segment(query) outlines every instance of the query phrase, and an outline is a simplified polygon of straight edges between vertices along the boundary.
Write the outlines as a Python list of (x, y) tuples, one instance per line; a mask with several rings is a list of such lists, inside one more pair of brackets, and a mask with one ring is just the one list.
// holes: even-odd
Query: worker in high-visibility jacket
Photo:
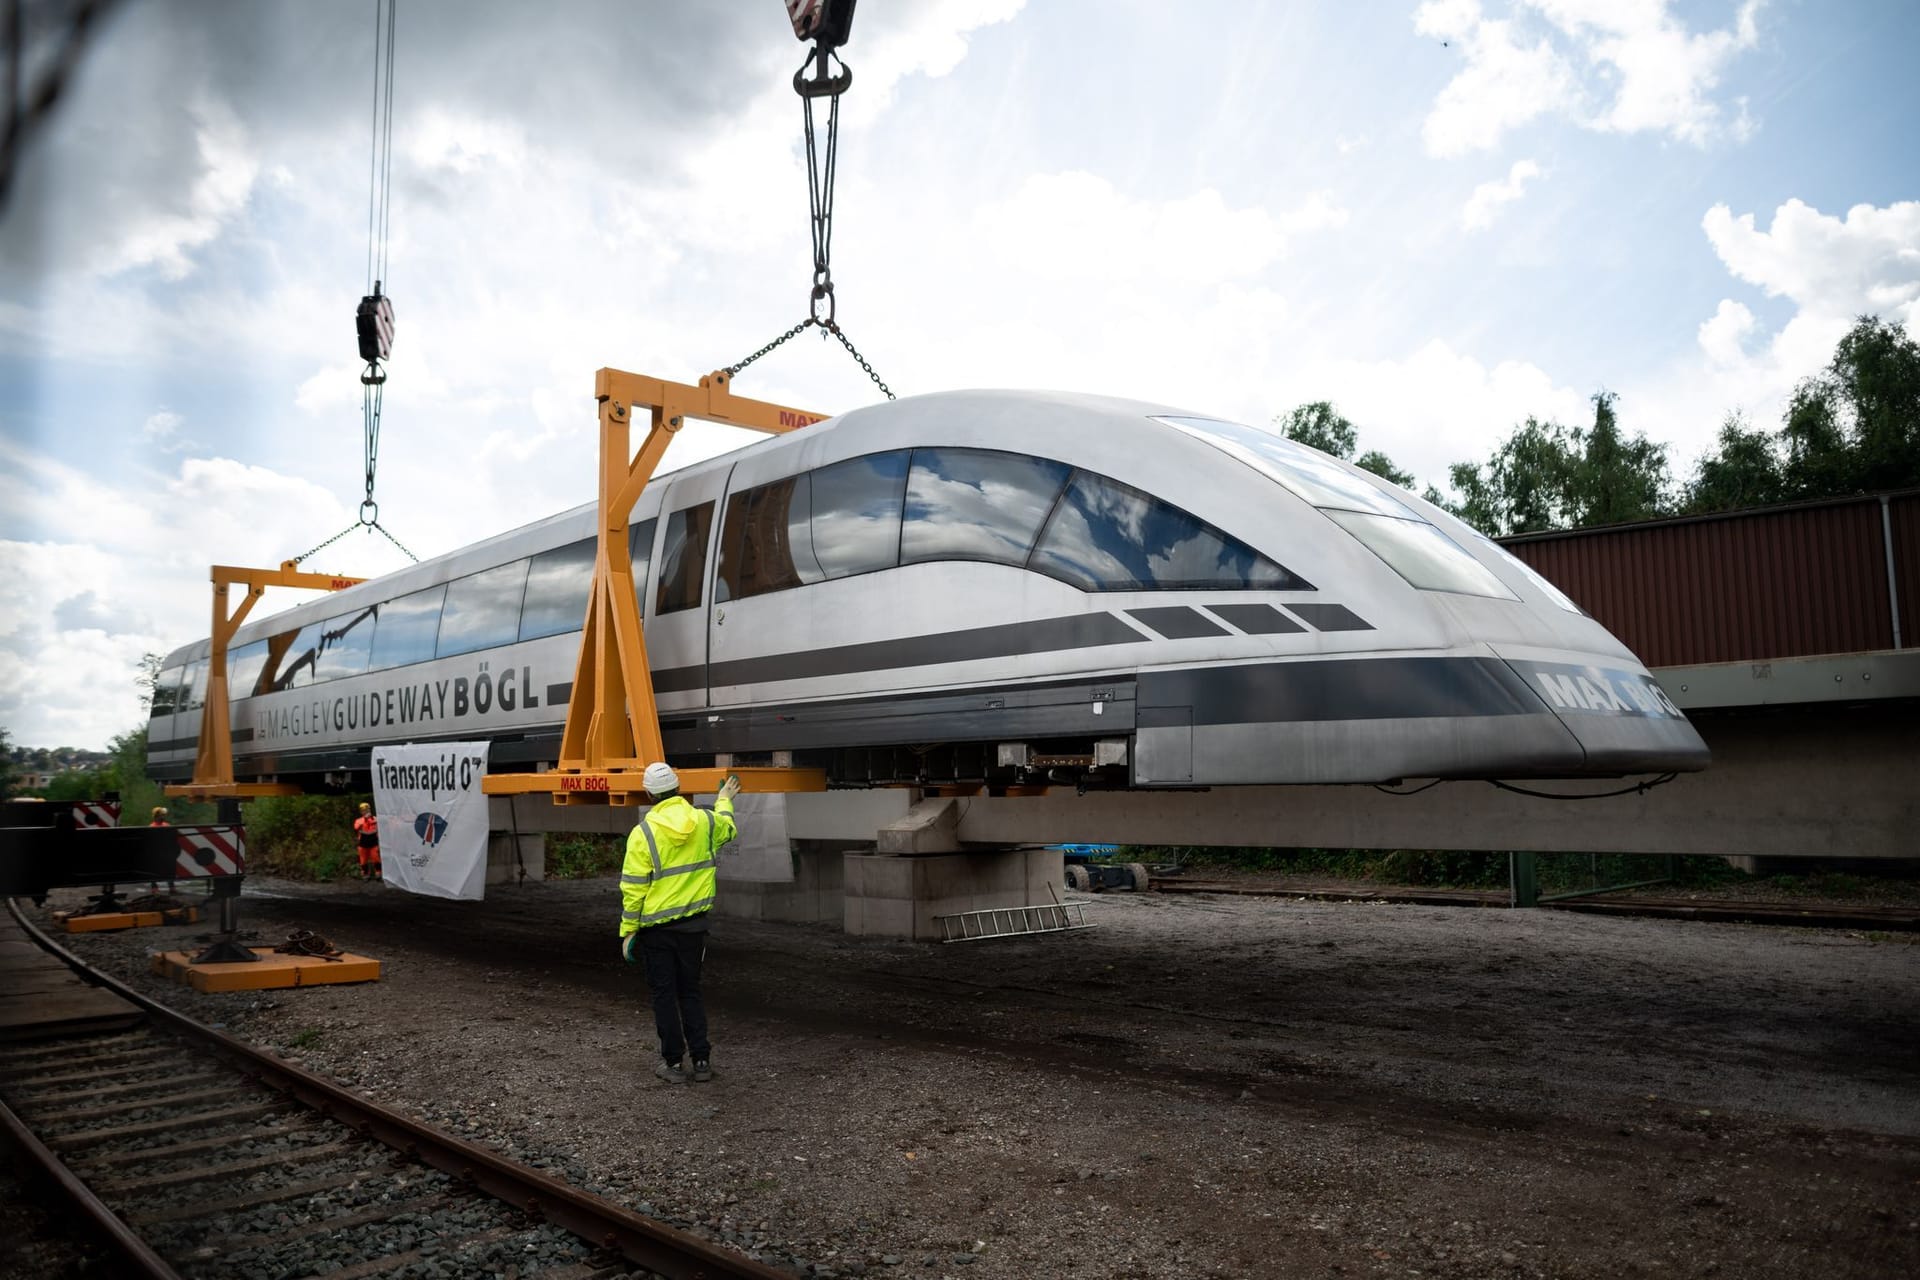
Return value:
[(630, 963), (644, 962), (662, 1058), (653, 1073), (672, 1084), (684, 1083), (690, 1078), (682, 1058), (691, 1053), (691, 1079), (703, 1082), (711, 1079), (710, 1044), (700, 981), (711, 910), (716, 894), (716, 854), (737, 835), (732, 802), (740, 787), (737, 778), (729, 776), (720, 788), (713, 810), (698, 810), (679, 794), (679, 776), (663, 761), (646, 767), (641, 780), (653, 803), (628, 837), (621, 877), (622, 911), (620, 934), (623, 957)]

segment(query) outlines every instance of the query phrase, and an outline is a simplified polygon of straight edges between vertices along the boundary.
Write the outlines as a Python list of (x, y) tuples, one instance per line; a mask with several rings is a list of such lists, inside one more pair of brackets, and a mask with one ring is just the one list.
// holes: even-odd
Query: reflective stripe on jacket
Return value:
[(710, 909), (716, 894), (715, 852), (738, 835), (730, 801), (720, 797), (711, 811), (697, 809), (677, 795), (651, 807), (629, 834), (621, 877), (622, 909), (620, 936), (628, 936), (643, 928), (686, 917)]

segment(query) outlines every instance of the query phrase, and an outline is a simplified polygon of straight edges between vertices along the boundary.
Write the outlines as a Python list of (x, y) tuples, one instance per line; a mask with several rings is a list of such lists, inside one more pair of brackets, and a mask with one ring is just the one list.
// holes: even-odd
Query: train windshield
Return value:
[(1294, 440), (1242, 424), (1206, 418), (1159, 416), (1158, 420), (1247, 464), (1309, 503), (1348, 532), (1416, 588), (1508, 599), (1517, 598), (1488, 567), (1445, 533), (1368, 476)]
[(1257, 469), (1316, 507), (1368, 512), (1402, 518), (1420, 519), (1415, 511), (1320, 452), (1291, 439), (1235, 423), (1210, 419), (1164, 416), (1157, 419), (1199, 439)]

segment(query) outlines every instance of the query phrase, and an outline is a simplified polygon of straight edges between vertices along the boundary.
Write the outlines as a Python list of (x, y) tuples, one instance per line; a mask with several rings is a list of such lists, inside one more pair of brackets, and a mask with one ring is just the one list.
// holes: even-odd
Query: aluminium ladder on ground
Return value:
[(933, 917), (942, 930), (942, 943), (1085, 930), (1096, 926), (1084, 920), (1085, 903), (1056, 903), (978, 910)]

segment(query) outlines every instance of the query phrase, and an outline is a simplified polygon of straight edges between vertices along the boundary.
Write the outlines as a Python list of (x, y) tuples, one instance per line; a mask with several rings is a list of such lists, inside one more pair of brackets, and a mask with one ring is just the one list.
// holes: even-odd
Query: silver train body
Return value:
[[(725, 752), (746, 763), (780, 751), (829, 768), (836, 781), (1062, 781), (1136, 787), (1385, 782), (1396, 779), (1614, 776), (1705, 767), (1707, 748), (1634, 655), (1540, 576), (1448, 514), (1374, 476), (1266, 431), (1134, 402), (1065, 394), (964, 391), (871, 406), (655, 479), (635, 507), (633, 545), (649, 654), (669, 756), (690, 761)], [(375, 743), (490, 738), (495, 770), (553, 761), (570, 691), (591, 566), (594, 510), (582, 507), (245, 626), (228, 655), (237, 777), (359, 781)], [(150, 772), (168, 780), (191, 773), (209, 645), (203, 640), (170, 654), (150, 730)]]

